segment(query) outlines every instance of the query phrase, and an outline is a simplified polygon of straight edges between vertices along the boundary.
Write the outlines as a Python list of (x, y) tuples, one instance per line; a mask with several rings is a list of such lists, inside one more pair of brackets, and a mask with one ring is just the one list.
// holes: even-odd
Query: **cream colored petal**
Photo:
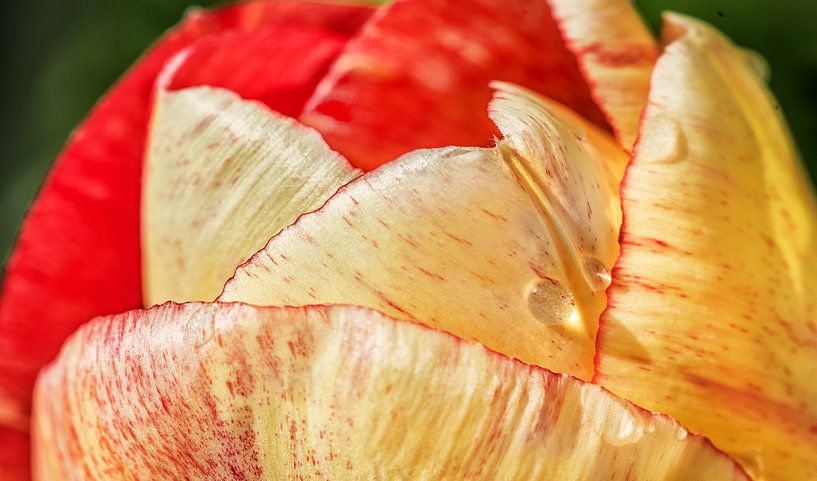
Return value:
[(659, 54), (659, 49), (653, 36), (629, 0), (549, 0), (568, 48), (574, 53), (596, 101), (612, 126), (621, 145), (629, 151), (635, 142), (640, 117), (647, 100), (650, 76)]
[(617, 231), (621, 215), (616, 208), (618, 182), (626, 157), (610, 137), (568, 112), (507, 84), (492, 105), (492, 115), (507, 137), (495, 149), (453, 148), (416, 151), (346, 186), (321, 209), (303, 218), (277, 236), (236, 273), (220, 299), (261, 305), (354, 304), (378, 309), (396, 317), (413, 319), (534, 364), (586, 378), (591, 377), (597, 319), (604, 306), (608, 272), (617, 253)]
[(36, 481), (94, 479), (110, 481), (243, 480), (403, 480), (568, 481), (629, 480), (748, 480), (736, 464), (704, 439), (690, 434), (668, 418), (649, 414), (599, 388), (497, 355), (478, 345), (409, 323), (394, 321), (378, 313), (353, 307), (259, 308), (235, 304), (169, 305), (102, 319), (86, 326), (66, 345), (58, 361), (41, 376), (35, 395), (34, 440)]
[(625, 221), (622, 231), (622, 251), (610, 293), (610, 309), (602, 320), (599, 335), (599, 384), (648, 409), (667, 413), (737, 457), (759, 480), (817, 480), (817, 237), (817, 206), (807, 177), (776, 104), (745, 54), (709, 26), (672, 14), (666, 19), (670, 42), (657, 66), (639, 141), (622, 192)]
[(269, 110), (260, 103), (243, 100), (230, 91), (206, 87), (158, 92), (151, 128), (144, 185), (143, 211), (144, 303), (152, 305), (166, 301), (213, 300), (237, 266), (244, 262), (275, 234), (305, 212), (319, 208), (340, 186), (360, 174), (325, 145), (318, 133)]

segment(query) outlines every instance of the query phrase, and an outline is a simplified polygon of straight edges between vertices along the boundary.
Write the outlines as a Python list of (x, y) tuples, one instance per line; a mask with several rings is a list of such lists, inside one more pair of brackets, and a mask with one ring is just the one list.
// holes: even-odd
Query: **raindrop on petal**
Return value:
[(555, 325), (564, 323), (572, 316), (575, 311), (575, 301), (572, 295), (562, 284), (555, 280), (550, 278), (546, 278), (536, 281), (529, 289), (527, 295), (528, 306), (533, 316), (541, 322), (548, 325)]

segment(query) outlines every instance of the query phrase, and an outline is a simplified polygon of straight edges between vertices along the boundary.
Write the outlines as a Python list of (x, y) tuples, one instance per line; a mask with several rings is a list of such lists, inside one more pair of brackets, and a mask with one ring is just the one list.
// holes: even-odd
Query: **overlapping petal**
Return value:
[(627, 158), (610, 135), (570, 112), (531, 93), (506, 85), (492, 105), (492, 116), (506, 136), (495, 148), (448, 148), (417, 151), (388, 164), (347, 185), (317, 211), (301, 217), (238, 270), (220, 299), (263, 305), (352, 304), (375, 308), (398, 318), (414, 319), (531, 363), (586, 378), (591, 377), (595, 334), (599, 315), (605, 304), (606, 278), (616, 256), (619, 223), (618, 185)]
[[(266, 36), (273, 27), (282, 29), (278, 44), (263, 44), (269, 51), (287, 44), (293, 29), (322, 30), (336, 52), (338, 39), (351, 37), (372, 12), (371, 6), (293, 1), (256, 1), (212, 11), (193, 10), (182, 24), (158, 42), (99, 103), (69, 141), (27, 216), (6, 270), (0, 302), (0, 426), (25, 432), (34, 377), (41, 366), (55, 355), (62, 341), (79, 325), (98, 314), (117, 312), (141, 305), (140, 206), (142, 160), (154, 81), (168, 59), (183, 49), (208, 36), (229, 30), (240, 36), (261, 28)], [(267, 83), (279, 89), (281, 80), (270, 76), (254, 76), (252, 85), (245, 83), (246, 91), (276, 106), (273, 97), (261, 85)], [(326, 68), (303, 51), (294, 59), (307, 58), (316, 72), (313, 76), (299, 70), (297, 77), (315, 83)], [(282, 58), (281, 69), (284, 73), (294, 57)], [(314, 42), (306, 46), (326, 51), (326, 43)], [(247, 65), (234, 62), (234, 74)], [(198, 80), (213, 81), (212, 72)], [(187, 77), (188, 84), (196, 84), (196, 76)], [(303, 38), (291, 37), (303, 48)], [(291, 100), (286, 98), (285, 107), (293, 109)], [(331, 62), (332, 56), (323, 56), (324, 63)]]
[(605, 115), (621, 145), (629, 150), (635, 142), (639, 121), (647, 100), (650, 76), (660, 51), (653, 36), (629, 0), (549, 0), (567, 47), (576, 57), (585, 79), (595, 100)]
[(547, 96), (571, 108), (600, 125), (606, 125), (586, 86), (574, 57), (566, 48), (546, 0), (511, 2), (503, 0), (395, 0), (379, 12), (340, 58), (308, 104), (301, 119), (321, 132), (332, 147), (347, 157), (355, 166), (369, 170), (415, 149), (449, 146), (489, 146), (497, 132), (484, 110), (491, 97), (490, 82), (496, 80), (513, 82)]
[(817, 300), (817, 203), (777, 105), (744, 53), (709, 26), (674, 14), (666, 18), (665, 35), (669, 43), (654, 72), (650, 97), (633, 159), (622, 188), (624, 219), (621, 253), (610, 294), (610, 308), (602, 320), (598, 341), (598, 374), (595, 381), (645, 408), (668, 413), (737, 457), (760, 480), (797, 480), (817, 478)]
[(270, 238), (304, 212), (318, 208), (341, 186), (360, 174), (326, 146), (318, 133), (267, 109), (257, 102), (244, 101), (228, 90), (198, 87), (177, 91), (159, 90), (154, 111), (147, 154), (143, 203), (143, 280), (146, 306), (155, 305), (165, 301), (214, 300), (239, 265), (264, 246)]
[(433, 480), (554, 480), (693, 479), (747, 481), (740, 467), (702, 438), (690, 434), (668, 418), (647, 413), (595, 386), (519, 363), (474, 344), (411, 323), (395, 321), (379, 313), (351, 307), (265, 308), (217, 303), (163, 306), (98, 320), (81, 328), (38, 382), (35, 407), (36, 479), (60, 481), (84, 477), (109, 481), (202, 479), (215, 480), (329, 480), (390, 479)]

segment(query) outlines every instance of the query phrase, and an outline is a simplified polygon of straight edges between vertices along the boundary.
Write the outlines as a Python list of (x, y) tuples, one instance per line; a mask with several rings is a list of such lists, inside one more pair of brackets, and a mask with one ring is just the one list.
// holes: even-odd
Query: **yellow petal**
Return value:
[(617, 231), (620, 219), (617, 203), (618, 182), (626, 157), (609, 136), (576, 116), (507, 84), (492, 105), (492, 116), (507, 137), (495, 149), (451, 148), (418, 151), (398, 159), (344, 187), (325, 206), (286, 229), (236, 272), (220, 299), (262, 305), (355, 304), (377, 309), (396, 317), (414, 319), (530, 363), (587, 378), (591, 376), (597, 320), (604, 307), (607, 275), (617, 253)]
[(659, 49), (652, 35), (629, 0), (549, 0), (567, 46), (575, 55), (596, 101), (612, 126), (621, 145), (629, 151), (635, 141), (640, 117), (647, 100), (650, 75), (659, 54)]
[(282, 228), (290, 224), (301, 214), (319, 207), (341, 186), (359, 174), (342, 158), (328, 148), (318, 133), (269, 110), (260, 103), (243, 100), (229, 90), (199, 87), (176, 91), (159, 91), (152, 122), (145, 177), (143, 206), (144, 288), (146, 306), (166, 301), (213, 300), (237, 266), (244, 262)]
[(103, 479), (107, 481), (246, 480), (498, 480), (748, 480), (737, 465), (704, 439), (690, 434), (668, 418), (649, 414), (594, 386), (505, 358), (476, 345), (411, 323), (397, 322), (375, 312), (352, 307), (260, 308), (235, 304), (169, 305), (107, 318), (88, 324), (65, 346), (58, 361), (40, 377), (36, 391), (34, 420), (35, 480)]
[(633, 161), (623, 185), (622, 253), (610, 293), (610, 308), (602, 320), (599, 335), (599, 369), (597, 381), (610, 390), (650, 410), (666, 412), (738, 458), (758, 479), (781, 480), (817, 479), (817, 225), (815, 198), (777, 106), (743, 52), (709, 26), (672, 14), (666, 18), (669, 44), (655, 69), (649, 101)]

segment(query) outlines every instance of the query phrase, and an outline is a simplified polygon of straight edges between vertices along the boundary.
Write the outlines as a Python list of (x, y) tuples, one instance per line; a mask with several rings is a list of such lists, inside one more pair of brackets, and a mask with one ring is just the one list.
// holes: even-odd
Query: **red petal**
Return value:
[(31, 464), (29, 438), (28, 434), (18, 431), (0, 426), (0, 481), (21, 481), (30, 479), (29, 473)]
[(322, 132), (329, 144), (347, 157), (356, 166), (369, 170), (413, 149), (451, 145), (489, 145), (496, 132), (486, 113), (491, 94), (489, 83), (493, 80), (503, 80), (523, 85), (562, 103), (600, 125), (606, 125), (585, 84), (574, 57), (565, 47), (546, 0), (511, 2), (504, 0), (398, 0), (375, 17), (340, 58), (307, 107), (302, 120)]
[[(308, 54), (304, 70), (296, 69), (295, 78), (310, 82), (338, 50), (338, 40), (349, 38), (372, 12), (370, 7), (281, 1), (249, 3), (211, 12), (195, 11), (179, 27), (165, 36), (101, 101), (69, 141), (29, 213), (7, 267), (0, 304), (0, 426), (25, 425), (28, 418), (31, 388), (38, 369), (55, 355), (64, 338), (90, 317), (141, 306), (139, 218), (143, 151), (154, 81), (168, 59), (204, 36), (227, 30), (249, 31), (264, 26), (254, 46), (267, 46), (266, 51), (257, 51), (255, 57), (267, 63), (269, 28), (278, 24), (282, 37), (299, 25), (307, 31), (293, 46), (282, 47), (286, 53), (319, 36), (315, 29), (322, 29), (316, 55)], [(278, 76), (254, 79), (273, 88), (241, 82), (226, 85), (272, 102), (272, 96), (285, 82)], [(185, 72), (184, 82), (219, 81), (219, 71), (197, 78), (194, 66)], [(202, 51), (223, 52), (215, 41), (206, 40)], [(243, 33), (222, 37), (233, 46)], [(205, 66), (203, 54), (197, 49), (191, 54)], [(253, 72), (270, 72), (275, 65), (265, 65)], [(282, 108), (292, 110), (296, 106), (286, 98)], [(273, 61), (291, 61), (291, 57), (276, 55)], [(255, 68), (255, 63), (244, 61), (241, 67)], [(229, 68), (224, 62), (213, 61), (212, 65)], [(290, 63), (278, 64), (281, 70), (291, 68)], [(291, 85), (292, 92), (303, 87)]]
[[(249, 32), (230, 32), (204, 39), (196, 45), (173, 76), (167, 88), (173, 90), (202, 85), (221, 87), (240, 93), (243, 98), (262, 101), (271, 108), (286, 115), (298, 116), (317, 85), (348, 40), (347, 36), (315, 27), (293, 26), (277, 26)], [(281, 76), (283, 68), (287, 74)]]

